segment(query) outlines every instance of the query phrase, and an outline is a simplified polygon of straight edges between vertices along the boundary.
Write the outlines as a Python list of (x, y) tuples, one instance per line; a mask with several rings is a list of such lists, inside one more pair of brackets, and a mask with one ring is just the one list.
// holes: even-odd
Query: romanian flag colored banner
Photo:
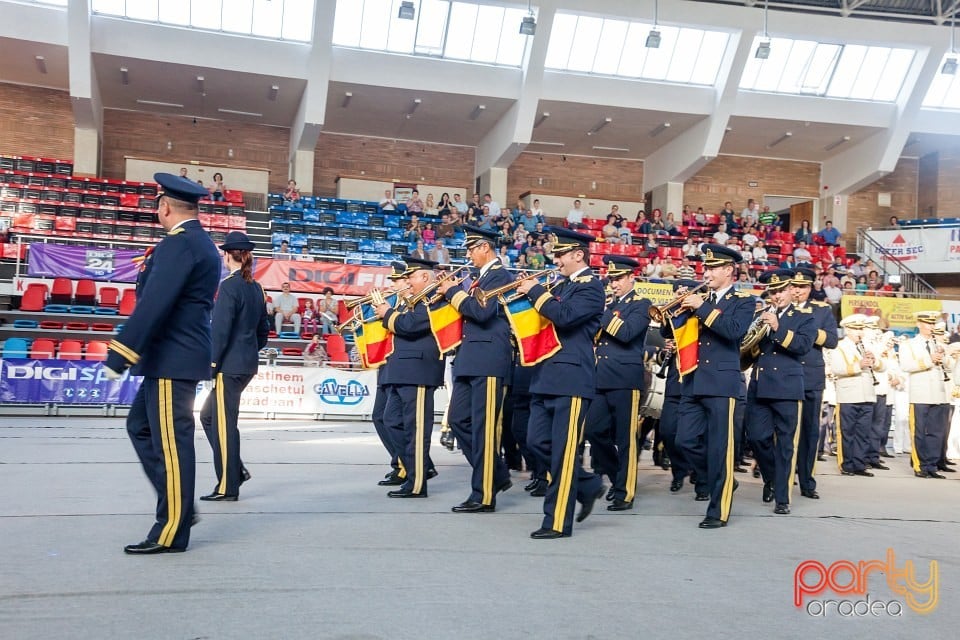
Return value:
[(687, 374), (692, 372), (697, 368), (698, 360), (699, 320), (693, 313), (688, 311), (671, 318), (670, 323), (676, 344), (678, 368), (680, 378)]
[(517, 340), (520, 356), (520, 365), (525, 366), (533, 366), (547, 359), (560, 350), (561, 344), (555, 328), (552, 322), (540, 315), (525, 296), (505, 304), (507, 318), (511, 328)]
[[(394, 335), (384, 327), (382, 321), (377, 317), (373, 306), (369, 304), (362, 304), (361, 309), (362, 322), (360, 327), (355, 333), (356, 344), (361, 358), (362, 365), (366, 368), (376, 368), (384, 364), (386, 360), (394, 351)], [(391, 295), (385, 300), (389, 303), (396, 297)]]
[(428, 306), (428, 314), (431, 330), (434, 336), (441, 354), (448, 352), (461, 344), (463, 332), (463, 320), (461, 315), (448, 301), (444, 300), (432, 306)]

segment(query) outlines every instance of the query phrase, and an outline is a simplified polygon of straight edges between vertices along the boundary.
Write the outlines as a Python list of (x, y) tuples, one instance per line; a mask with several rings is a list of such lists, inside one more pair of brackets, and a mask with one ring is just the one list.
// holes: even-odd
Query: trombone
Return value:
[[(543, 279), (543, 282), (538, 282), (543, 286), (549, 288), (555, 285), (560, 275), (555, 271), (551, 270), (546, 272), (542, 271), (533, 272), (516, 279), (512, 282), (508, 284), (498, 288), (490, 290), (480, 290), (477, 294), (477, 299), (481, 306), (485, 306), (488, 302), (516, 289), (522, 282), (533, 279)], [(517, 299), (520, 294), (515, 294), (502, 299), (504, 303), (509, 303)]]
[(365, 296), (345, 302), (345, 306), (349, 311), (359, 307), (364, 304), (371, 304), (378, 305), (385, 302), (385, 297), (394, 294), (398, 294), (398, 300), (402, 299), (406, 301), (406, 297), (399, 294), (411, 288), (409, 284), (398, 289), (384, 291), (380, 289), (373, 289)]
[(668, 302), (659, 306), (651, 306), (648, 312), (649, 317), (662, 325), (666, 319), (676, 317), (680, 312), (680, 305), (687, 296), (694, 295), (701, 295), (698, 291), (706, 287), (706, 283), (702, 283), (694, 288), (678, 295)]

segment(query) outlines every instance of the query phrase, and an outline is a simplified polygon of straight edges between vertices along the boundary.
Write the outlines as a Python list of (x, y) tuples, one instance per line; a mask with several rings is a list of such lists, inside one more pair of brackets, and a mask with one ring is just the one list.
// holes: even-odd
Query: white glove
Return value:
[(122, 377), (122, 373), (117, 372), (108, 367), (104, 366), (103, 370), (103, 374), (106, 379), (111, 380), (118, 380)]

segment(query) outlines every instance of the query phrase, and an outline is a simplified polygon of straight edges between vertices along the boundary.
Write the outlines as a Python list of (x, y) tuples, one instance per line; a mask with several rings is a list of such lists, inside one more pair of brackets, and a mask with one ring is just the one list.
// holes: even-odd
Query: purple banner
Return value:
[(116, 249), (36, 243), (32, 243), (29, 248), (28, 259), (28, 276), (64, 277), (74, 279), (89, 279), (118, 282), (136, 282), (140, 264), (133, 262), (133, 258), (143, 255), (144, 250)]
[(2, 359), (0, 363), (0, 403), (108, 404), (129, 405), (133, 400), (142, 380), (141, 376), (130, 376), (128, 372), (119, 380), (108, 380), (104, 375), (104, 363), (96, 361), (78, 361), (23, 359)]

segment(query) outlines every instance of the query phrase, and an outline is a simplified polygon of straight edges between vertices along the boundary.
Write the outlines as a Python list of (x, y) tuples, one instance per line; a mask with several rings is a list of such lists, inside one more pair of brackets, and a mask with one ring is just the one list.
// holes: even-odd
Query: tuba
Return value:
[(762, 321), (762, 315), (767, 312), (776, 312), (776, 307), (771, 304), (756, 311), (753, 319), (748, 329), (741, 342), (740, 355), (740, 367), (741, 371), (745, 371), (755, 364), (760, 354), (759, 345), (762, 340), (770, 333), (771, 326)]

